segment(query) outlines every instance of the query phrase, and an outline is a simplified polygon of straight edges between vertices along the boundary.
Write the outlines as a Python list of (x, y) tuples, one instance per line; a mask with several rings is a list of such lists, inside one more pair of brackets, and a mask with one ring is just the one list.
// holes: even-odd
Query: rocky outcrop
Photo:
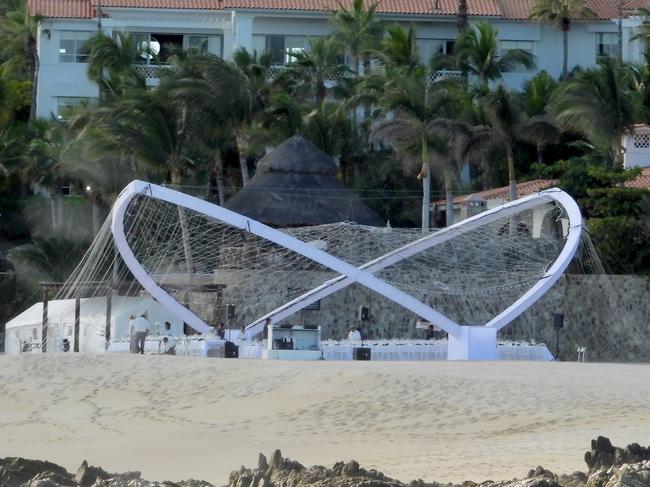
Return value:
[(636, 443), (631, 444), (624, 448), (614, 447), (609, 439), (600, 435), (599, 437), (591, 442), (591, 450), (585, 453), (585, 461), (591, 474), (598, 470), (607, 469), (613, 466), (621, 466), (625, 464), (634, 464), (643, 462), (645, 460), (650, 460), (650, 447), (643, 447)]
[(206, 481), (188, 480), (177, 483), (171, 482), (154, 482), (142, 480), (140, 472), (130, 472), (115, 474), (107, 472), (99, 467), (91, 466), (84, 460), (75, 475), (67, 472), (64, 468), (52, 463), (21, 458), (5, 458), (0, 460), (0, 487), (215, 487)]
[[(251, 469), (243, 467), (231, 473), (226, 487), (650, 487), (650, 447), (646, 448), (635, 443), (623, 448), (614, 447), (608, 438), (600, 437), (592, 441), (591, 448), (585, 455), (589, 473), (576, 472), (559, 476), (540, 466), (529, 471), (525, 478), (499, 482), (489, 481), (478, 483), (469, 481), (459, 485), (431, 483), (418, 479), (407, 484), (389, 477), (374, 469), (366, 470), (355, 461), (338, 462), (331, 468), (320, 466), (305, 467), (298, 462), (282, 456), (280, 450), (275, 450), (269, 458), (262, 454), (258, 457), (257, 467)], [(109, 473), (99, 467), (90, 466), (85, 460), (74, 475), (67, 472), (64, 468), (52, 463), (18, 458), (0, 459), (0, 487), (215, 487), (208, 482), (195, 480), (177, 482), (154, 482), (141, 479), (140, 471), (117, 474)]]

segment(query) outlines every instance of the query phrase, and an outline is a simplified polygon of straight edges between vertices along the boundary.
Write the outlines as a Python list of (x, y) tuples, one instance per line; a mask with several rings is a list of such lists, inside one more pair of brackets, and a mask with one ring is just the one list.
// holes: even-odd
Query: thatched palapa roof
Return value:
[(271, 226), (278, 227), (292, 227), (351, 221), (361, 224), (375, 226), (385, 225), (381, 218), (335, 178), (336, 165), (333, 160), (304, 138), (296, 135), (287, 140), (259, 161), (256, 174), (243, 189), (226, 202), (225, 207), (229, 209)]

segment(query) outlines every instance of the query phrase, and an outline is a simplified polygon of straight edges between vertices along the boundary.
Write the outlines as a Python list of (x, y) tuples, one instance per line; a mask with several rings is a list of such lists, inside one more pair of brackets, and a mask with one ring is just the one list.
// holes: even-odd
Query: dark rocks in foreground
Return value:
[[(526, 478), (500, 482), (486, 481), (479, 483), (467, 481), (460, 485), (432, 483), (416, 480), (406, 484), (388, 477), (378, 471), (364, 469), (355, 461), (337, 463), (331, 468), (320, 466), (305, 467), (296, 461), (283, 457), (278, 449), (268, 459), (260, 453), (257, 468), (249, 469), (244, 467), (232, 472), (228, 480), (227, 487), (428, 487), (650, 487), (650, 447), (643, 447), (635, 443), (623, 448), (614, 447), (608, 438), (599, 437), (591, 442), (591, 450), (584, 454), (589, 472), (558, 476), (540, 466), (530, 471)], [(193, 480), (178, 482), (152, 482), (141, 479), (141, 472), (130, 472), (117, 474), (109, 473), (98, 467), (89, 466), (85, 460), (74, 475), (63, 468), (50, 462), (13, 458), (0, 459), (0, 487), (215, 487), (208, 482)]]

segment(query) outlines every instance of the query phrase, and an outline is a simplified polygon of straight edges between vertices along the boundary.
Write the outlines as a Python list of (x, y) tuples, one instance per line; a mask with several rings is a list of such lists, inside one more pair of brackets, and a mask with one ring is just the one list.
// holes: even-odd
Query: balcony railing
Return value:
[(149, 80), (154, 79), (158, 79), (160, 71), (165, 69), (169, 69), (170, 65), (150, 65), (138, 64), (134, 66), (136, 72), (142, 75), (145, 79)]
[[(160, 70), (169, 69), (170, 65), (144, 65), (139, 64), (135, 66), (136, 71), (144, 77), (148, 81), (158, 82)], [(441, 70), (428, 72), (428, 78), (430, 83), (451, 79), (460, 79), (462, 75), (461, 71), (455, 70)], [(267, 68), (267, 78), (271, 81), (275, 80), (282, 73), (288, 68), (285, 66), (278, 65)], [(325, 81), (331, 85), (335, 85), (337, 81), (352, 74), (348, 72), (326, 78)]]
[(437, 71), (433, 71), (429, 72), (428, 76), (431, 83), (440, 81), (444, 80), (448, 80), (461, 79), (462, 75), (461, 71), (457, 70), (441, 70)]

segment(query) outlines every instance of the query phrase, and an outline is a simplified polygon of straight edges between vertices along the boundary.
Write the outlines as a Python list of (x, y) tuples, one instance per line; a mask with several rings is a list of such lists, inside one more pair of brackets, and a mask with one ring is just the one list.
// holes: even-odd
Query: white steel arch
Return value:
[(289, 249), (337, 272), (339, 276), (287, 303), (250, 324), (247, 328), (254, 335), (262, 330), (264, 321), (269, 318), (276, 322), (353, 283), (358, 283), (382, 295), (443, 329), (453, 336), (460, 336), (464, 327), (427, 305), (373, 275), (374, 273), (443, 242), (499, 219), (554, 201), (562, 206), (569, 221), (567, 238), (563, 249), (541, 279), (509, 307), (484, 325), (495, 330), (501, 329), (535, 303), (559, 278), (569, 264), (577, 249), (582, 231), (582, 217), (575, 201), (566, 193), (556, 188), (543, 191), (479, 214), (395, 250), (357, 268), (350, 264), (285, 233), (221, 207), (171, 189), (140, 181), (133, 181), (122, 191), (113, 208), (111, 226), (116, 246), (126, 264), (134, 276), (151, 295), (179, 318), (198, 331), (206, 333), (210, 327), (190, 310), (176, 301), (149, 276), (129, 247), (124, 231), (124, 214), (133, 197), (142, 194), (192, 210), (251, 233)]

